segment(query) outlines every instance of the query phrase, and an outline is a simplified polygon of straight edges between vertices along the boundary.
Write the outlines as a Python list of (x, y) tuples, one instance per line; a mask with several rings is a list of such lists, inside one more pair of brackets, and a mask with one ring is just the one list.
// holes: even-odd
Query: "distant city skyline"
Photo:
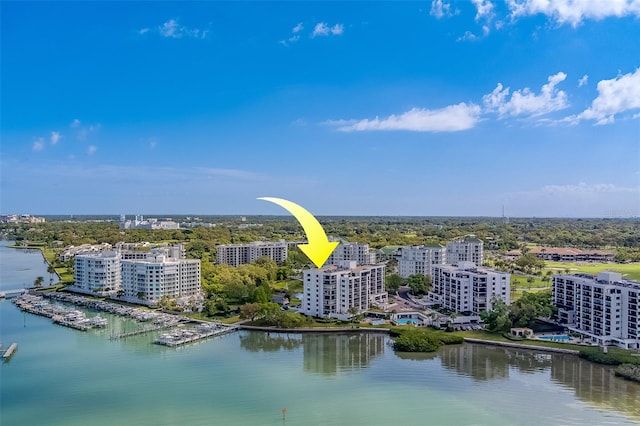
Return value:
[(363, 2), (217, 3), (2, 2), (1, 21), (0, 213), (41, 215), (128, 214), (189, 215), (281, 215), (280, 208), (255, 200), (265, 196), (289, 198), (319, 216), (502, 216), (503, 205), (507, 217), (640, 217), (640, 0), (569, 3), (565, 0), (433, 1), (397, 3)]

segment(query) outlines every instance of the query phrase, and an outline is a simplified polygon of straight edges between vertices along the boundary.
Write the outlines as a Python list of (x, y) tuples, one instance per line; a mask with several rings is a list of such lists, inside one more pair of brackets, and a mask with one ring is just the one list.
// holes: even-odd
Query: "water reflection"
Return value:
[(574, 390), (577, 397), (592, 405), (608, 409), (612, 408), (640, 420), (640, 384), (625, 380), (615, 376), (613, 368), (589, 362), (574, 356), (558, 356), (553, 357), (551, 372), (551, 379), (556, 382)]
[(353, 334), (306, 334), (302, 335), (303, 349), (303, 362), (304, 370), (309, 372), (327, 375), (335, 375), (338, 371), (353, 370), (367, 367), (373, 358), (383, 353), (385, 336), (372, 333), (357, 333)]
[(303, 352), (303, 371), (319, 374), (334, 375), (341, 371), (353, 370), (367, 367), (373, 358), (383, 353), (385, 345), (385, 335), (370, 333), (357, 333), (331, 334), (319, 333), (289, 334), (254, 332), (240, 334), (240, 346), (247, 351), (260, 352), (290, 351), (302, 346)]
[(292, 350), (298, 348), (302, 343), (302, 339), (300, 335), (295, 335), (275, 333), (254, 332), (250, 332), (245, 334), (240, 335), (240, 347), (251, 352), (274, 352), (282, 350)]
[(515, 367), (522, 372), (536, 372), (552, 366), (552, 355), (548, 353), (535, 353), (531, 351), (474, 344), (465, 344), (460, 346), (447, 346), (439, 351), (441, 362), (444, 367), (457, 373), (478, 380), (504, 379), (509, 377), (509, 367)]
[(545, 353), (537, 353), (532, 351), (481, 345), (468, 343), (463, 345), (443, 347), (438, 353), (443, 367), (456, 372), (458, 375), (470, 377), (479, 381), (508, 379), (510, 370), (515, 368), (521, 373), (549, 372), (552, 381), (574, 391), (576, 396), (588, 404), (598, 407), (616, 410), (640, 421), (640, 384), (624, 380), (615, 376), (613, 368), (589, 362), (573, 355)]

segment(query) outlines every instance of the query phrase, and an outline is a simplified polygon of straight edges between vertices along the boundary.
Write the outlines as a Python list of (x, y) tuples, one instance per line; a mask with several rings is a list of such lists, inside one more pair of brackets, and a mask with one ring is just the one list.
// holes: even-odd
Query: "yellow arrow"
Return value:
[(337, 242), (329, 242), (325, 232), (322, 226), (312, 214), (299, 205), (284, 199), (269, 197), (260, 197), (257, 199), (268, 201), (276, 204), (282, 207), (291, 213), (298, 221), (302, 226), (307, 236), (308, 244), (299, 244), (298, 246), (319, 269), (323, 265), (339, 243)]

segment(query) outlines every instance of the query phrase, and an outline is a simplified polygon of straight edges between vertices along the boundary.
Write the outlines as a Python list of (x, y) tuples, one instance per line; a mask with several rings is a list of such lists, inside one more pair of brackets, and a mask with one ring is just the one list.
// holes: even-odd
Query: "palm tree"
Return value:
[(50, 285), (52, 285), (53, 281), (53, 276), (56, 272), (55, 268), (50, 264), (48, 265), (47, 271), (50, 275)]
[(41, 276), (38, 276), (34, 281), (34, 287), (38, 288), (41, 287), (44, 280), (45, 279)]

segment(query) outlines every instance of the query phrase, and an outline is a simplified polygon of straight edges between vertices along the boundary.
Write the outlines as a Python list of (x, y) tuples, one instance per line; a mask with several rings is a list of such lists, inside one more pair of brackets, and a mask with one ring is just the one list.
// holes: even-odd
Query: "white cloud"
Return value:
[(313, 37), (320, 36), (325, 36), (329, 34), (329, 28), (327, 24), (323, 22), (321, 22), (316, 24), (313, 31), (311, 36)]
[(475, 18), (476, 21), (480, 21), (481, 19), (485, 19), (490, 22), (495, 16), (494, 9), (494, 5), (491, 1), (487, 0), (472, 0), (472, 3), (476, 6), (477, 12)]
[(466, 31), (462, 36), (458, 37), (456, 41), (474, 41), (478, 39), (478, 36), (470, 31)]
[(326, 124), (337, 126), (337, 130), (347, 132), (354, 131), (401, 130), (427, 132), (451, 132), (467, 130), (474, 127), (479, 120), (481, 109), (478, 105), (472, 104), (460, 103), (439, 109), (426, 109), (414, 108), (400, 115), (394, 115), (381, 119), (377, 117), (373, 119), (328, 121)]
[(449, 17), (454, 15), (458, 13), (458, 11), (452, 11), (451, 4), (443, 0), (433, 0), (431, 4), (430, 15), (435, 17), (436, 19), (440, 19), (444, 17)]
[(507, 116), (517, 116), (521, 115), (536, 116), (563, 109), (569, 106), (566, 93), (555, 86), (566, 79), (566, 73), (560, 72), (556, 74), (548, 77), (548, 83), (542, 86), (540, 94), (536, 94), (528, 88), (514, 91), (509, 98), (510, 87), (504, 88), (502, 84), (498, 83), (497, 87), (490, 93), (483, 97), (483, 102), (486, 111), (493, 112), (497, 112), (501, 118)]
[(38, 152), (43, 150), (45, 145), (44, 139), (42, 137), (38, 137), (34, 142), (32, 146), (32, 150), (35, 152)]
[(339, 23), (331, 26), (325, 22), (318, 22), (315, 26), (311, 35), (312, 38), (320, 36), (337, 35), (342, 35), (344, 31), (344, 25)]
[(54, 145), (58, 143), (62, 137), (62, 136), (59, 132), (55, 131), (52, 131), (50, 137), (50, 141), (52, 145)]
[[(98, 131), (101, 127), (100, 123), (85, 125), (81, 125), (79, 119), (77, 124), (74, 128), (76, 129), (76, 136), (78, 140), (85, 140), (92, 134)], [(75, 122), (77, 120), (74, 120), (74, 124)]]
[[(640, 68), (633, 73), (618, 76), (612, 79), (599, 81), (597, 85), (598, 97), (594, 99), (590, 107), (576, 116), (567, 117), (567, 121), (576, 122), (580, 120), (596, 120), (596, 124), (606, 124), (613, 123), (616, 115), (625, 112), (640, 109)], [(635, 114), (633, 118), (638, 117)]]
[(336, 35), (342, 35), (344, 30), (344, 28), (343, 24), (335, 24), (330, 30), (331, 34)]
[(87, 154), (90, 155), (94, 154), (96, 152), (97, 148), (95, 145), (89, 145), (87, 149)]
[(77, 119), (77, 118), (73, 120), (70, 125), (71, 128), (77, 128), (79, 127), (81, 123), (79, 119)]
[(588, 75), (585, 74), (583, 77), (578, 80), (578, 87), (581, 87), (587, 84), (588, 80)]
[(174, 39), (189, 38), (204, 39), (207, 37), (209, 30), (192, 27), (188, 27), (180, 24), (177, 19), (170, 19), (165, 22), (154, 29), (146, 27), (138, 30), (138, 34), (143, 35), (152, 32), (166, 38), (176, 38)]
[(609, 17), (621, 17), (630, 15), (640, 17), (640, 0), (507, 0), (507, 5), (511, 13), (512, 18), (542, 14), (552, 18), (560, 24), (569, 24), (575, 27), (587, 19), (600, 20)]
[(304, 28), (303, 24), (304, 23), (300, 22), (292, 29), (292, 33), (296, 34), (297, 33), (301, 32)]

